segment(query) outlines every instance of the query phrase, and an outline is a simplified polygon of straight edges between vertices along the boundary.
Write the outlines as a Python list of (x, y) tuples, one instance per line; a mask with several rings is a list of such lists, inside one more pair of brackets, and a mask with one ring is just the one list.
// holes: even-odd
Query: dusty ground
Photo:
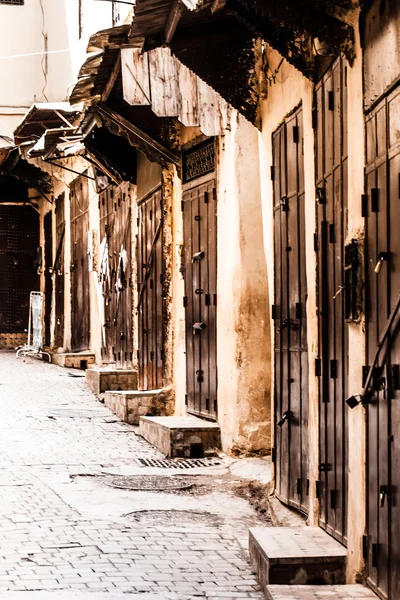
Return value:
[(263, 471), (266, 464), (266, 479), (269, 464), (223, 461), (213, 468), (188, 470), (184, 475), (176, 470), (141, 466), (135, 459), (162, 457), (142, 439), (134, 428), (118, 421), (90, 392), (82, 378), (69, 377), (66, 370), (31, 359), (24, 363), (5, 351), (0, 354), (0, 551), (0, 598), (28, 599), (75, 598), (107, 599), (126, 598), (127, 594), (156, 600), (204, 598), (263, 598), (247, 557), (248, 528), (253, 525), (270, 524), (267, 512), (259, 512), (250, 504), (251, 494), (245, 479)]

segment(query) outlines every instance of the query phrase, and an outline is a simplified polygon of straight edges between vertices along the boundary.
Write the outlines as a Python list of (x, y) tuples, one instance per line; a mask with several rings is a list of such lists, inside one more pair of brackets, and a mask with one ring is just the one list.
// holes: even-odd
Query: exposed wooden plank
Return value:
[(121, 67), (123, 87), (123, 97), (126, 102), (131, 105), (151, 105), (151, 98), (149, 74), (149, 58), (147, 53), (143, 54), (140, 50), (127, 48), (121, 50)]
[(178, 68), (178, 87), (180, 94), (179, 120), (183, 125), (188, 127), (193, 126), (199, 126), (200, 124), (199, 106), (198, 87), (197, 83), (198, 77), (184, 65), (177, 60)]
[(101, 99), (104, 102), (106, 102), (115, 84), (121, 69), (121, 55), (120, 55), (117, 60), (111, 72), (110, 76), (102, 94)]
[(221, 109), (218, 95), (213, 89), (200, 79), (198, 78), (199, 103), (200, 117), (200, 128), (204, 135), (211, 136), (220, 135), (223, 131), (223, 127)]
[(152, 109), (155, 114), (160, 117), (177, 117), (179, 113), (178, 106), (179, 89), (178, 88), (178, 76), (177, 59), (172, 56), (169, 48), (158, 48), (149, 52), (151, 91)]
[(184, 7), (181, 0), (173, 0), (171, 9), (165, 29), (165, 33), (164, 35), (166, 44), (170, 44), (174, 35), (179, 22), (181, 18)]

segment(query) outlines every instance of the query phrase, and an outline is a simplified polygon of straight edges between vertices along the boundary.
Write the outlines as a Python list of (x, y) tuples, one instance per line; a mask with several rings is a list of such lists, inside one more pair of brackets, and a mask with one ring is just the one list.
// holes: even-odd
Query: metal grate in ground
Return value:
[(201, 468), (219, 466), (223, 465), (223, 461), (218, 458), (187, 459), (158, 459), (138, 457), (137, 456), (136, 461), (140, 466), (146, 467), (169, 468), (173, 468), (181, 470), (186, 470), (196, 468)]

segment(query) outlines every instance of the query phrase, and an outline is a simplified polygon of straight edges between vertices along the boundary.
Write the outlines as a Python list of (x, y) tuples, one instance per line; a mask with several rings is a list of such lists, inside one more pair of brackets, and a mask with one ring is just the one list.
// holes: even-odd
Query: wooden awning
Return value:
[(80, 107), (73, 107), (67, 102), (59, 103), (34, 103), (14, 132), (14, 137), (16, 145), (38, 141), (48, 129), (62, 128), (66, 131), (74, 130), (80, 114)]

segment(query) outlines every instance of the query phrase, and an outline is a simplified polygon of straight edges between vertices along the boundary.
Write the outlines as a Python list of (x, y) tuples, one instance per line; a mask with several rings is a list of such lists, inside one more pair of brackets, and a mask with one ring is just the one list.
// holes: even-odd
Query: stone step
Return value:
[(85, 370), (89, 366), (95, 364), (95, 354), (88, 352), (66, 353), (60, 353), (55, 352), (51, 353), (52, 359), (52, 363), (66, 368), (75, 368)]
[(370, 589), (358, 584), (352, 585), (327, 585), (323, 586), (301, 585), (269, 585), (266, 589), (266, 596), (267, 600), (364, 600), (377, 599), (376, 595)]
[(140, 417), (140, 433), (148, 442), (156, 447), (168, 457), (202, 458), (206, 452), (220, 447), (220, 429), (217, 423), (203, 420), (192, 416), (180, 417), (146, 417)]
[(336, 585), (345, 583), (346, 548), (318, 527), (301, 527), (297, 528), (283, 527), (256, 527), (250, 529), (249, 547), (250, 555), (261, 585), (265, 592), (268, 585), (277, 584), (308, 585)]
[(163, 394), (163, 389), (144, 391), (131, 390), (127, 391), (105, 391), (104, 404), (111, 410), (123, 421), (133, 425), (138, 425), (141, 416), (152, 415), (167, 415), (173, 413), (173, 408)]
[(126, 390), (135, 390), (137, 387), (137, 371), (131, 370), (116, 369), (108, 367), (93, 367), (86, 370), (86, 380), (91, 390), (97, 395), (99, 395), (107, 391)]

